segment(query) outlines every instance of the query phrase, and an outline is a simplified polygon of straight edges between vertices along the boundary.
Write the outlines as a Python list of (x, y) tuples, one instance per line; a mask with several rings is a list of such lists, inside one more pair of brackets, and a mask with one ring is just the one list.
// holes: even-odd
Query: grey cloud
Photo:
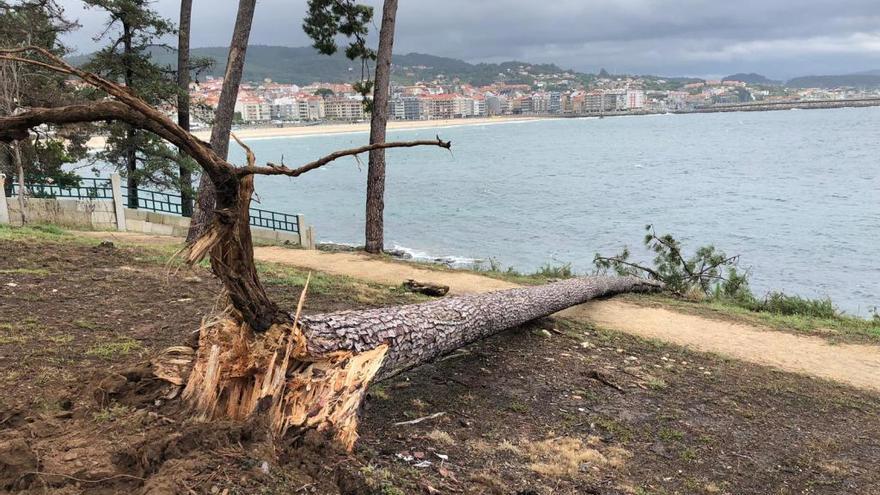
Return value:
[[(524, 0), (401, 0), (396, 47), (399, 52), (417, 51), (477, 61), (498, 61), (516, 58), (534, 62), (552, 62), (577, 69), (594, 71), (603, 66), (621, 72), (697, 75), (724, 74), (743, 70), (758, 71), (780, 78), (811, 73), (849, 72), (880, 68), (880, 3), (876, 0), (803, 0), (794, 4), (788, 0), (566, 0), (546, 1)], [(299, 46), (309, 43), (300, 27), (305, 7), (305, 0), (259, 0), (252, 39), (255, 43)], [(194, 46), (227, 44), (237, 3), (233, 0), (194, 1)], [(89, 38), (100, 29), (100, 17), (94, 12), (80, 13), (79, 1), (63, 0), (72, 14), (78, 14), (85, 28), (70, 39), (85, 52), (95, 47)], [(179, 5), (171, 0), (158, 0), (155, 4), (162, 14), (174, 19)], [(380, 7), (381, 1), (369, 0), (372, 5)]]

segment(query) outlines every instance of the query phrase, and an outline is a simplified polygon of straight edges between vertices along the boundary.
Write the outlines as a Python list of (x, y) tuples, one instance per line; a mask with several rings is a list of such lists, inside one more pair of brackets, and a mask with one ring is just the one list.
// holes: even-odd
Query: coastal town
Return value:
[[(729, 78), (714, 80), (689, 80), (607, 75), (604, 71), (588, 82), (572, 73), (551, 74), (529, 73), (530, 66), (520, 66), (521, 76), (529, 75), (528, 83), (499, 82), (478, 86), (457, 79), (447, 80), (442, 77), (429, 81), (414, 81), (410, 84), (392, 83), (388, 117), (393, 120), (414, 121), (503, 116), (608, 116), (612, 115), (720, 111), (752, 107), (767, 108), (775, 106), (823, 103), (835, 106), (846, 106), (847, 102), (880, 104), (880, 90), (851, 87), (825, 88), (794, 88), (771, 84), (760, 84)], [(243, 84), (236, 105), (237, 123), (252, 125), (362, 121), (369, 116), (362, 98), (353, 84), (318, 82), (303, 86), (267, 80)], [(223, 82), (222, 78), (208, 78), (191, 86), (191, 93), (196, 111), (195, 128), (211, 123)]]

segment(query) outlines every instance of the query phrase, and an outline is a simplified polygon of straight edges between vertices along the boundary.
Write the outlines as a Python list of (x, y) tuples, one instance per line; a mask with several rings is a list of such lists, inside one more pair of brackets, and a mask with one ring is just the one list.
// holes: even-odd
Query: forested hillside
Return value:
[[(318, 81), (329, 82), (347, 82), (359, 79), (361, 75), (360, 62), (347, 60), (341, 53), (331, 56), (322, 55), (310, 47), (290, 47), (256, 45), (249, 47), (243, 80), (256, 81), (268, 79), (279, 82), (303, 85)], [(513, 61), (496, 64), (483, 63), (473, 64), (457, 59), (417, 53), (394, 55), (394, 79), (400, 82), (413, 82), (417, 80), (432, 80), (441, 76), (451, 80), (457, 78), (464, 82), (475, 84), (488, 84), (498, 79), (513, 83), (532, 83), (535, 74), (562, 74), (566, 71), (552, 64), (531, 64)], [(192, 48), (192, 56), (211, 59), (215, 61), (212, 67), (202, 75), (222, 76), (225, 66), (227, 48), (219, 47)], [(162, 65), (175, 66), (177, 53), (164, 48), (154, 48), (152, 57)], [(70, 59), (77, 64), (83, 64), (90, 57), (86, 55)], [(585, 76), (569, 71), (572, 75), (579, 78)], [(528, 67), (528, 74), (523, 74), (522, 67)]]

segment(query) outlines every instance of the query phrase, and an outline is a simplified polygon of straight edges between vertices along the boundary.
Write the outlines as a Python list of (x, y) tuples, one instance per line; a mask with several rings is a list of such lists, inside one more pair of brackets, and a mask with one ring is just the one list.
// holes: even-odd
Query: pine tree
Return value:
[[(175, 33), (173, 24), (153, 11), (150, 0), (84, 0), (88, 7), (102, 10), (109, 15), (102, 37), (108, 42), (106, 47), (96, 53), (86, 66), (88, 70), (123, 84), (137, 96), (154, 106), (176, 103), (177, 89), (174, 74), (160, 67), (151, 60), (149, 48), (158, 44), (164, 36)], [(177, 178), (179, 155), (162, 140), (153, 134), (145, 132), (125, 123), (113, 123), (108, 126), (105, 149), (95, 156), (96, 161), (111, 165), (127, 178), (128, 207), (138, 208), (138, 188), (146, 183), (166, 188), (176, 188), (179, 182)]]

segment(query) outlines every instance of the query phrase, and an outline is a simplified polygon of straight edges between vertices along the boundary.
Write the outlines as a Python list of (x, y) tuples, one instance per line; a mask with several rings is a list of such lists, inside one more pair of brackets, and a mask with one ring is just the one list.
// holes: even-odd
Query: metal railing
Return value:
[[(299, 220), (297, 216), (288, 214), (255, 208), (251, 208), (249, 212), (249, 222), (251, 226), (266, 228), (272, 230), (299, 233)], [(137, 209), (181, 215), (181, 210), (182, 199), (180, 195), (142, 189), (137, 189), (138, 199)], [(128, 197), (127, 190), (123, 189), (122, 195), (128, 205)]]
[[(109, 179), (81, 178), (73, 185), (41, 184), (25, 184), (28, 194), (33, 197), (44, 198), (63, 198), (86, 199), (113, 200), (113, 188)], [(137, 188), (137, 209), (178, 215), (182, 215), (182, 197), (176, 194)], [(259, 227), (277, 231), (300, 233), (299, 216), (256, 208), (251, 208), (249, 212), (249, 222), (251, 226)], [(127, 187), (123, 188), (121, 194), (127, 207), (129, 198)], [(13, 196), (17, 194), (19, 188), (17, 183), (13, 181), (10, 189)]]
[[(46, 183), (40, 184), (26, 183), (25, 187), (29, 196), (37, 198), (61, 198), (84, 199), (113, 199), (112, 187), (110, 179), (80, 178), (75, 183), (70, 185), (50, 184)], [(10, 192), (14, 196), (19, 193), (19, 184), (14, 179), (11, 183)]]
[[(137, 209), (168, 213), (178, 215), (182, 215), (182, 200), (180, 195), (143, 189), (137, 188)], [(129, 206), (129, 199), (128, 190), (123, 188), (122, 196), (125, 200), (125, 204)]]
[(300, 232), (299, 220), (297, 216), (283, 213), (253, 208), (250, 208), (250, 225), (278, 231), (283, 231), (296, 233)]

